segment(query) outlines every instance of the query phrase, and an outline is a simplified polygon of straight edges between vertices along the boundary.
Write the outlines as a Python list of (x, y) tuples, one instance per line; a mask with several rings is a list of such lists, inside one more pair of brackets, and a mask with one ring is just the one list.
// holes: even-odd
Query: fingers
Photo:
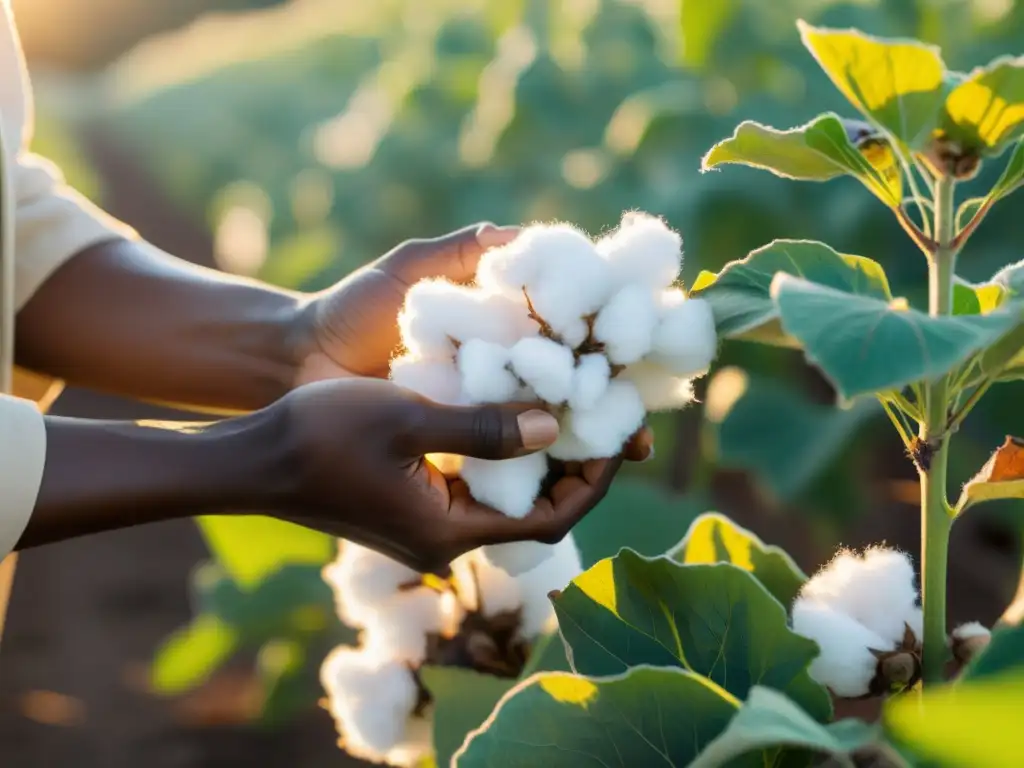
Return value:
[(530, 404), (490, 404), (475, 406), (449, 406), (424, 401), (411, 429), (402, 444), (414, 456), (442, 453), (492, 460), (513, 458), (542, 449), (552, 444), (558, 438), (558, 423), (554, 416)]
[(402, 244), (385, 257), (385, 267), (407, 284), (426, 278), (443, 277), (455, 282), (467, 282), (473, 278), (480, 258), (486, 250), (506, 244), (514, 239), (521, 229), (515, 226), (499, 226), (489, 223), (482, 223), (469, 226), (437, 238), (412, 240)]
[(653, 459), (655, 455), (654, 438), (654, 432), (649, 426), (645, 425), (636, 432), (623, 448), (625, 461), (641, 463)]

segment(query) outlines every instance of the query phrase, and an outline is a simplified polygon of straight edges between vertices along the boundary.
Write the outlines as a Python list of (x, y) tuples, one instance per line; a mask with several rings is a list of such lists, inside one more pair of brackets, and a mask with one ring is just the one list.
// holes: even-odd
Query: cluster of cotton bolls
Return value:
[[(625, 214), (618, 229), (595, 241), (569, 224), (530, 225), (511, 243), (487, 252), (481, 259), (472, 285), (457, 285), (444, 280), (424, 280), (410, 288), (398, 321), (405, 352), (391, 361), (391, 380), (433, 400), (448, 404), (543, 402), (560, 415), (560, 439), (545, 451), (501, 462), (459, 457), (431, 457), (462, 477), (474, 498), (512, 517), (523, 517), (531, 510), (549, 469), (548, 460), (577, 461), (610, 457), (618, 453), (649, 412), (681, 408), (693, 399), (692, 379), (706, 373), (718, 349), (711, 306), (676, 287), (682, 263), (681, 238), (659, 218), (635, 212)], [(530, 569), (549, 554), (545, 545), (529, 542), (487, 547), (486, 557), (513, 575)]]
[(478, 549), (453, 561), (451, 579), (427, 578), (371, 549), (343, 541), (337, 559), (324, 569), (324, 579), (333, 587), (339, 618), (361, 632), (358, 647), (341, 646), (328, 655), (321, 668), (321, 679), (344, 748), (355, 757), (397, 766), (413, 766), (432, 753), (432, 710), (429, 695), (416, 674), (421, 665), (458, 666), (505, 677), (518, 677), (535, 638), (557, 626), (548, 593), (563, 588), (583, 570), (575, 543), (570, 535), (554, 546), (552, 556), (530, 571), (514, 577), (490, 564)]
[[(841, 551), (803, 586), (793, 604), (791, 614), (793, 631), (817, 642), (820, 652), (809, 667), (810, 676), (841, 698), (856, 698), (880, 695), (914, 685), (919, 678), (923, 620), (913, 565), (905, 553), (876, 545), (860, 553)], [(950, 637), (953, 647), (964, 655), (982, 646), (989, 636), (989, 631), (976, 622), (956, 628)]]

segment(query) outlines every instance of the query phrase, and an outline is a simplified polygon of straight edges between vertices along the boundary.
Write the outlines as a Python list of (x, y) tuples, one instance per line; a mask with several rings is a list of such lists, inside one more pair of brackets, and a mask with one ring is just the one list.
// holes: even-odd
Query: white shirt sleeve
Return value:
[(12, 551), (23, 533), (35, 506), (45, 465), (46, 443), (45, 423), (41, 413), (33, 402), (0, 394), (0, 560)]
[(106, 214), (66, 184), (59, 169), (47, 160), (23, 151), (15, 157), (11, 175), (15, 196), (15, 307), (20, 309), (51, 274), (70, 257), (99, 242), (119, 237), (135, 239), (137, 235), (132, 229)]

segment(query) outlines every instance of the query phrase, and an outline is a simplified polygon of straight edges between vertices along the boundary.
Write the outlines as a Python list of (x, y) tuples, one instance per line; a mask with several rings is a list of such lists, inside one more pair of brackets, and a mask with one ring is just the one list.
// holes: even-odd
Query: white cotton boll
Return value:
[(617, 380), (630, 382), (637, 390), (647, 413), (680, 409), (694, 400), (693, 383), (691, 379), (676, 375), (654, 362), (644, 360), (628, 367), (618, 375)]
[(652, 358), (675, 374), (693, 377), (706, 374), (717, 354), (718, 342), (714, 318), (710, 303), (703, 299), (684, 297), (680, 290), (666, 291), (662, 296), (660, 317), (652, 336)]
[(458, 584), (460, 593), (473, 609), (481, 611), (484, 616), (491, 617), (497, 614), (516, 610), (520, 607), (522, 600), (517, 580), (503, 570), (495, 566), (486, 558), (481, 550), (477, 549), (467, 553), (452, 563), (452, 570)]
[(652, 292), (643, 285), (628, 284), (616, 292), (599, 312), (594, 323), (593, 334), (595, 339), (605, 345), (606, 354), (612, 363), (628, 365), (639, 360), (651, 350), (653, 334), (659, 321)]
[(458, 368), (450, 361), (421, 359), (409, 354), (391, 360), (391, 380), (398, 385), (436, 402), (450, 405), (459, 404), (462, 386)]
[(549, 456), (556, 460), (564, 462), (577, 461), (585, 461), (592, 458), (593, 449), (572, 432), (572, 418), (570, 414), (564, 421), (557, 440), (547, 450)]
[(571, 409), (589, 410), (594, 407), (606, 391), (610, 378), (611, 371), (608, 359), (604, 354), (588, 354), (581, 356), (574, 370), (571, 391), (568, 400)]
[(537, 567), (552, 555), (552, 546), (533, 541), (520, 541), (486, 546), (482, 548), (484, 556), (494, 567), (504, 571), (511, 576), (517, 577)]
[(614, 285), (633, 283), (643, 285), (652, 290), (666, 289), (677, 279), (682, 263), (682, 240), (680, 235), (669, 228), (662, 219), (639, 212), (629, 212), (624, 215), (619, 228), (597, 242), (597, 248), (610, 265)]
[(583, 571), (580, 554), (573, 537), (570, 533), (558, 543), (550, 547), (550, 556), (534, 568), (520, 575), (517, 579), (522, 596), (522, 615), (521, 634), (528, 639), (545, 632), (553, 631), (557, 626), (554, 610), (547, 595), (553, 590), (564, 590), (571, 581)]
[(387, 752), (383, 759), (387, 764), (399, 768), (415, 768), (433, 753), (433, 722), (431, 717), (411, 717), (407, 722), (406, 729), (401, 743)]
[(620, 452), (626, 442), (642, 425), (645, 414), (644, 405), (636, 388), (630, 382), (616, 380), (610, 382), (606, 392), (592, 409), (585, 411), (573, 411), (568, 420), (570, 429), (590, 450), (590, 458), (608, 458)]
[(457, 285), (444, 280), (422, 280), (411, 287), (408, 292), (398, 320), (402, 341), (410, 353), (423, 358), (448, 360), (454, 356), (457, 344), (474, 337), (509, 346), (538, 327), (529, 318), (524, 306), (520, 306), (506, 298), (491, 295), (475, 288)]
[(575, 363), (575, 359), (571, 349), (550, 339), (538, 337), (521, 339), (510, 350), (512, 368), (516, 375), (530, 387), (542, 401), (552, 404), (564, 403), (572, 392)]
[(977, 637), (991, 637), (991, 631), (979, 622), (969, 622), (956, 627), (951, 634), (955, 640), (966, 640)]
[(376, 551), (349, 541), (341, 541), (337, 559), (323, 568), (323, 579), (333, 587), (339, 616), (343, 621), (351, 626), (362, 626), (368, 618), (374, 615), (378, 605), (394, 596), (398, 591), (400, 586), (421, 579), (420, 574), (404, 565), (395, 561)]
[(519, 518), (526, 516), (532, 509), (548, 469), (546, 452), (541, 451), (510, 459), (493, 461), (468, 457), (464, 460), (460, 473), (474, 499), (497, 510), (510, 517)]
[(523, 229), (513, 241), (502, 246), (490, 249), (481, 256), (475, 278), (478, 285), (489, 292), (502, 294), (512, 298), (522, 297), (523, 288), (533, 284), (539, 271), (544, 249), (537, 246), (537, 240), (543, 238), (546, 227), (542, 225), (533, 225)]
[(923, 611), (920, 606), (916, 606), (909, 611), (906, 619), (906, 623), (910, 628), (915, 638), (919, 644), (923, 642), (924, 633), (923, 630)]
[(813, 679), (829, 688), (839, 697), (852, 698), (866, 694), (876, 673), (878, 661), (870, 650), (891, 650), (893, 645), (852, 618), (820, 602), (813, 600), (797, 599), (792, 608), (792, 624), (794, 632), (815, 641), (820, 649), (820, 654), (811, 662), (808, 671)]
[(365, 622), (364, 643), (376, 653), (390, 659), (417, 664), (422, 662), (426, 653), (426, 634), (439, 633), (445, 628), (445, 617), (442, 608), (442, 594), (427, 587), (421, 587), (399, 592), (376, 606), (377, 610)]
[(408, 722), (418, 698), (418, 691), (410, 670), (404, 664), (383, 660), (365, 651), (340, 646), (329, 654), (321, 668), (321, 682), (328, 695), (331, 712), (348, 751), (356, 757), (379, 761), (386, 753), (404, 740)]
[(479, 339), (470, 339), (461, 346), (458, 353), (458, 369), (462, 379), (462, 391), (470, 403), (498, 403), (511, 401), (521, 387), (520, 382), (508, 367), (511, 359), (509, 350), (501, 345)]

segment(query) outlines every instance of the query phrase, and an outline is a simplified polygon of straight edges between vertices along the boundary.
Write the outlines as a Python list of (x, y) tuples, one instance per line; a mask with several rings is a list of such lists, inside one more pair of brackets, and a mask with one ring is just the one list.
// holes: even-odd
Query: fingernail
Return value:
[(539, 410), (529, 410), (518, 415), (517, 420), (520, 432), (520, 436), (523, 447), (528, 450), (535, 450), (549, 446), (557, 440), (559, 433), (558, 421), (549, 413)]
[(477, 232), (476, 238), (479, 245), (486, 248), (494, 247), (506, 244), (514, 239), (517, 235), (519, 231), (519, 227), (513, 226), (506, 226), (498, 227), (489, 223), (481, 226)]

